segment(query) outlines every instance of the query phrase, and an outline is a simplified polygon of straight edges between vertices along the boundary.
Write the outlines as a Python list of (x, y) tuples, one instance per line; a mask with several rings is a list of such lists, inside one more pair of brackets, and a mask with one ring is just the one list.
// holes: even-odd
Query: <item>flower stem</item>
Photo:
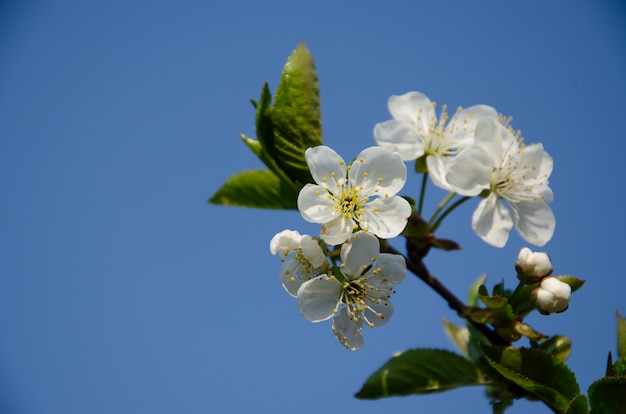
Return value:
[(428, 222), (429, 226), (430, 227), (431, 227), (438, 215), (452, 199), (456, 193), (454, 192), (450, 192), (440, 203), (437, 208), (432, 215)]
[[(441, 224), (444, 218), (449, 214), (456, 208), (466, 201), (470, 199), (470, 197), (466, 196), (464, 196), (456, 201), (445, 210), (437, 219), (431, 226), (431, 232), (435, 232)], [(450, 194), (454, 194), (456, 193), (452, 193)]]
[(456, 311), (459, 315), (467, 320), (494, 345), (499, 345), (504, 346), (511, 344), (502, 338), (493, 330), (484, 324), (473, 321), (469, 319), (465, 318), (466, 311), (468, 307), (462, 302), (437, 279), (430, 273), (422, 261), (417, 262), (407, 258), (389, 244), (384, 244), (384, 250), (389, 253), (402, 255), (406, 259), (407, 268), (445, 300), (450, 308)]
[(417, 214), (421, 216), (422, 214), (423, 206), (425, 195), (426, 187), (428, 180), (428, 172), (424, 172), (422, 178), (422, 183), (421, 187), (419, 200)]

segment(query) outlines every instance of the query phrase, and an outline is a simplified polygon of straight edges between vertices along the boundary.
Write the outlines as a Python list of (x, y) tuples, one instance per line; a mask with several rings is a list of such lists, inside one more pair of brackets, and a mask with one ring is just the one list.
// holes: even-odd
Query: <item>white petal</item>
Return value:
[(407, 173), (406, 166), (398, 154), (386, 148), (374, 146), (365, 149), (358, 155), (352, 164), (348, 176), (353, 185), (358, 188), (365, 195), (389, 196), (394, 195), (401, 190), (406, 181)]
[(491, 176), (494, 164), (492, 159), (489, 154), (480, 147), (476, 146), (472, 146), (467, 148), (457, 155), (454, 163), (450, 166), (446, 175), (446, 181), (455, 191), (464, 196), (474, 196), (480, 194), (481, 191), (490, 187)]
[(375, 327), (382, 326), (386, 324), (394, 313), (394, 307), (389, 301), (385, 300), (381, 300), (374, 304), (370, 300), (365, 302), (372, 308), (368, 310), (364, 310), (366, 316), (369, 322), (373, 323)]
[(513, 222), (507, 209), (503, 202), (496, 197), (493, 193), (480, 202), (472, 217), (472, 225), (474, 232), (486, 242), (496, 247), (503, 247), (506, 243), (508, 239), (510, 231), (513, 226)]
[(386, 239), (398, 236), (405, 228), (409, 217), (411, 213), (411, 207), (407, 200), (398, 196), (394, 196), (387, 198), (381, 197), (369, 203), (362, 214), (360, 224), (362, 228), (366, 228), (378, 237)]
[(409, 121), (416, 124), (416, 129), (420, 129), (423, 131), (429, 131), (430, 127), (430, 122), (435, 119), (435, 111), (431, 101), (427, 96), (419, 92), (409, 92), (403, 95), (394, 95), (389, 98), (388, 103), (388, 108), (393, 118), (397, 120)]
[(370, 265), (375, 261), (379, 254), (380, 245), (378, 240), (374, 235), (364, 232), (357, 232), (350, 241), (342, 245), (341, 254), (341, 259), (344, 266), (342, 271), (349, 279), (353, 279), (361, 275), (364, 268)]
[(312, 237), (308, 235), (304, 235), (301, 241), (301, 245), (302, 253), (304, 256), (311, 264), (314, 268), (318, 268), (322, 266), (326, 261), (326, 257), (322, 249), (317, 240)]
[[(376, 286), (381, 285), (392, 287), (400, 283), (404, 280), (406, 273), (406, 260), (401, 255), (393, 254), (381, 253), (377, 259), (373, 269), (371, 269), (366, 273), (368, 283)], [(376, 275), (372, 274), (374, 269), (381, 269)]]
[(346, 241), (350, 237), (353, 232), (355, 223), (349, 218), (339, 215), (339, 216), (323, 225), (320, 234), (320, 238), (329, 245), (338, 245)]
[(452, 137), (460, 146), (461, 137), (472, 137), (479, 121), (483, 119), (493, 119), (497, 121), (499, 118), (497, 111), (493, 107), (485, 105), (475, 105), (464, 109), (452, 116), (445, 129), (445, 135)]
[(281, 256), (285, 250), (293, 250), (300, 247), (302, 237), (299, 232), (291, 230), (284, 230), (277, 234), (271, 239), (270, 244), (270, 250), (273, 256), (274, 255), (280, 252)]
[[(298, 263), (292, 258), (286, 260), (281, 267), (280, 275), (280, 279), (283, 286), (288, 293), (293, 297), (297, 297), (297, 293), (301, 285), (308, 279), (296, 277), (297, 272), (298, 268)], [(292, 280), (292, 276), (294, 279)]]
[(297, 293), (298, 298), (300, 299), (299, 306), (301, 312), (305, 319), (312, 322), (318, 322), (329, 319), (333, 316), (338, 303), (341, 290), (341, 284), (336, 280), (331, 279), (325, 275), (321, 275), (303, 283)]
[(400, 154), (402, 160), (407, 161), (413, 160), (418, 158), (424, 154), (424, 149), (423, 144), (412, 124), (406, 121), (389, 120), (375, 125), (374, 130), (374, 137), (377, 144), (390, 150)]
[(364, 344), (362, 333), (363, 322), (362, 318), (355, 322), (348, 316), (346, 308), (343, 308), (338, 315), (333, 318), (332, 325), (332, 329), (335, 336), (343, 346), (350, 350), (354, 351), (362, 348)]
[(475, 144), (479, 146), (488, 153), (491, 161), (488, 165), (497, 167), (504, 158), (504, 154), (506, 150), (516, 152), (519, 147), (514, 137), (504, 126), (494, 119), (489, 118), (481, 120), (477, 125), (475, 132)]
[(312, 177), (316, 183), (325, 187), (334, 194), (337, 188), (336, 183), (343, 184), (346, 174), (347, 168), (344, 161), (335, 151), (328, 147), (322, 145), (306, 149), (305, 157), (311, 173)]
[(299, 193), (297, 202), (298, 208), (302, 216), (306, 221), (316, 223), (325, 223), (330, 221), (337, 217), (340, 213), (335, 210), (335, 202), (323, 186), (311, 184), (306, 184)]
[(531, 243), (538, 246), (543, 246), (552, 238), (555, 228), (555, 217), (550, 207), (543, 201), (532, 202), (510, 203), (513, 213), (513, 217), (516, 229), (522, 238)]
[(429, 155), (426, 159), (429, 174), (435, 185), (439, 187), (449, 191), (453, 191), (452, 186), (447, 182), (446, 175), (448, 171), (454, 163), (455, 159), (454, 157), (446, 156)]

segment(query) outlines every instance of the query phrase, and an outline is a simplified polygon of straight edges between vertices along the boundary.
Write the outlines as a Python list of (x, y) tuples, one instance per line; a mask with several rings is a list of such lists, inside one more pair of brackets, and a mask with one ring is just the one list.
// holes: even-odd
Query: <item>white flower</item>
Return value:
[(347, 240), (356, 228), (368, 231), (382, 238), (391, 238), (401, 234), (411, 213), (411, 207), (405, 199), (395, 195), (403, 186), (406, 180), (406, 167), (398, 155), (387, 149), (380, 147), (371, 147), (362, 151), (349, 167), (336, 152), (324, 145), (306, 149), (305, 157), (312, 176), (317, 184), (307, 184), (300, 192), (298, 198), (298, 207), (304, 219), (310, 222), (323, 224), (320, 236), (326, 243), (333, 245), (340, 244)]
[(280, 279), (284, 288), (291, 296), (296, 297), (299, 288), (303, 282), (324, 272), (328, 266), (325, 254), (316, 239), (309, 235), (301, 235), (297, 231), (285, 230), (274, 236), (270, 242), (270, 251), (274, 256), (278, 253), (283, 264), (280, 271)]
[(364, 324), (374, 327), (386, 324), (393, 312), (393, 307), (389, 301), (394, 286), (404, 279), (406, 271), (406, 261), (401, 255), (379, 253), (379, 243), (377, 237), (365, 232), (358, 232), (351, 240), (342, 245), (341, 254), (342, 266), (337, 275), (324, 275), (318, 276), (303, 283), (298, 292), (301, 313), (308, 321), (317, 322), (326, 320), (334, 316), (332, 329), (335, 335), (347, 349), (356, 350), (362, 348), (363, 340), (361, 331)]
[(445, 177), (447, 171), (452, 163), (457, 152), (473, 143), (473, 134), (478, 121), (485, 118), (498, 119), (498, 113), (494, 108), (484, 105), (476, 105), (464, 109), (459, 107), (454, 115), (450, 118), (447, 112), (447, 105), (443, 105), (441, 114), (438, 119), (435, 112), (436, 103), (432, 102), (427, 96), (419, 92), (410, 92), (400, 96), (392, 95), (388, 101), (388, 107), (393, 119), (375, 125), (374, 132), (374, 137), (378, 145), (388, 148), (399, 153), (404, 161), (415, 160), (425, 155), (429, 174), (437, 186), (450, 190)]
[[(548, 204), (554, 196), (548, 185), (548, 179), (553, 169), (553, 160), (544, 150), (541, 144), (526, 145), (520, 142), (512, 132), (497, 121), (491, 119), (480, 121), (476, 128), (474, 145), (465, 149), (456, 157), (456, 161), (447, 173), (447, 179), (455, 191), (466, 196), (473, 196), (488, 193), (485, 199), (480, 202), (472, 217), (472, 226), (475, 233), (488, 243), (498, 247), (504, 246), (507, 242), (510, 230), (514, 226), (523, 239), (540, 247), (551, 239), (555, 228), (555, 217)], [(503, 200), (508, 200), (511, 212), (504, 205)]]
[(544, 252), (534, 252), (527, 247), (525, 247), (520, 250), (515, 266), (518, 273), (518, 278), (526, 283), (535, 283), (542, 279), (543, 277), (548, 276), (552, 273), (553, 269), (549, 255)]
[(567, 284), (554, 277), (545, 277), (538, 288), (534, 289), (531, 293), (531, 303), (543, 314), (557, 313), (565, 311), (568, 307), (571, 291), (571, 287)]

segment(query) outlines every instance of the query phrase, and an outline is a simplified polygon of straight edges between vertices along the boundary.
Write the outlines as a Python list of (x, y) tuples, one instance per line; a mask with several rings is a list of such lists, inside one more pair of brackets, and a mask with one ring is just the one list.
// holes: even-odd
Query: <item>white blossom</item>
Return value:
[(534, 252), (526, 246), (520, 250), (517, 261), (515, 266), (518, 273), (519, 278), (527, 283), (534, 283), (538, 281), (542, 278), (551, 274), (553, 269), (549, 255), (544, 252)]
[(306, 150), (305, 157), (315, 184), (306, 184), (299, 193), (297, 204), (304, 219), (310, 222), (323, 224), (320, 236), (329, 245), (338, 245), (347, 240), (355, 230), (361, 229), (382, 238), (391, 238), (401, 234), (411, 213), (411, 208), (408, 202), (395, 194), (404, 186), (406, 179), (406, 167), (397, 153), (381, 147), (371, 147), (364, 150), (359, 154), (351, 165), (347, 165), (343, 159), (333, 150), (325, 146), (317, 146)]
[(393, 119), (374, 125), (374, 137), (378, 145), (388, 148), (399, 153), (403, 160), (407, 161), (416, 159), (425, 156), (429, 174), (436, 185), (445, 189), (451, 190), (446, 180), (446, 174), (453, 162), (455, 155), (462, 149), (472, 144), (475, 127), (479, 120), (487, 118), (498, 119), (498, 113), (494, 108), (484, 105), (475, 105), (464, 109), (459, 106), (456, 112), (450, 117), (447, 111), (447, 105), (443, 105), (439, 118), (436, 114), (436, 103), (431, 101), (427, 96), (419, 92), (409, 92), (400, 96), (392, 95), (388, 101), (388, 107)]
[(273, 255), (279, 254), (280, 259), (283, 263), (280, 272), (280, 279), (282, 284), (285, 289), (291, 296), (296, 297), (299, 288), (303, 282), (324, 272), (328, 266), (327, 260), (323, 250), (319, 244), (318, 240), (309, 235), (302, 235), (296, 231), (288, 230), (284, 230), (274, 236), (270, 242), (270, 250)]
[(571, 292), (571, 288), (568, 284), (561, 281), (555, 277), (545, 277), (541, 282), (539, 287), (535, 289), (531, 292), (531, 303), (543, 314), (557, 313), (565, 311), (568, 307)]
[(321, 275), (304, 282), (298, 292), (301, 313), (308, 321), (317, 322), (327, 320), (334, 316), (332, 327), (334, 334), (345, 347), (351, 350), (358, 350), (363, 346), (362, 327), (368, 324), (371, 328), (385, 324), (393, 313), (393, 307), (389, 301), (394, 286), (404, 279), (406, 271), (406, 260), (400, 255), (379, 253), (379, 240), (372, 234), (360, 231), (350, 240), (342, 245), (341, 254), (342, 265), (336, 275)]
[[(498, 247), (504, 246), (508, 239), (510, 230), (514, 226), (523, 239), (541, 247), (551, 239), (555, 228), (555, 217), (548, 204), (553, 198), (553, 194), (548, 185), (548, 179), (553, 169), (553, 160), (544, 150), (541, 144), (526, 145), (517, 138), (510, 129), (494, 120), (488, 119), (478, 123), (475, 133), (475, 143), (461, 152), (447, 174), (447, 179), (455, 191), (466, 196), (486, 196), (479, 204), (472, 217), (472, 226), (475, 233), (488, 243)], [(510, 212), (504, 204), (505, 199), (508, 203)]]

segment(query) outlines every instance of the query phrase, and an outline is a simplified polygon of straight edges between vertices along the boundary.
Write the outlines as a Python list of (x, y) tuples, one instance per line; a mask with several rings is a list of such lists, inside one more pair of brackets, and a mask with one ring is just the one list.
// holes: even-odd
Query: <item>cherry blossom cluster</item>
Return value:
[[(528, 242), (541, 246), (549, 241), (555, 229), (555, 218), (548, 204), (553, 199), (548, 180), (552, 170), (552, 160), (540, 144), (526, 145), (520, 136), (494, 108), (482, 104), (459, 109), (450, 116), (445, 105), (438, 117), (435, 103), (419, 91), (389, 98), (388, 107), (393, 119), (375, 125), (373, 133), (377, 146), (366, 148), (348, 163), (329, 147), (322, 145), (306, 149), (305, 159), (314, 182), (306, 184), (299, 192), (297, 206), (304, 220), (321, 225), (319, 236), (304, 235), (292, 230), (285, 230), (275, 235), (270, 243), (270, 251), (281, 258), (280, 280), (286, 291), (299, 300), (299, 308), (304, 318), (314, 323), (332, 318), (332, 332), (347, 349), (355, 350), (363, 346), (362, 329), (364, 325), (374, 327), (386, 324), (393, 312), (390, 297), (395, 285), (402, 281), (407, 270), (404, 256), (380, 252), (379, 239), (393, 238), (402, 234), (413, 211), (410, 203), (398, 194), (408, 178), (405, 162), (415, 160), (416, 171), (427, 174), (438, 187), (467, 198), (478, 196), (481, 200), (471, 219), (473, 231), (487, 243), (499, 247), (505, 246), (512, 227)], [(562, 312), (564, 294), (558, 285), (544, 268), (546, 264), (527, 251), (518, 261), (518, 273), (542, 281), (533, 299), (540, 312)]]

